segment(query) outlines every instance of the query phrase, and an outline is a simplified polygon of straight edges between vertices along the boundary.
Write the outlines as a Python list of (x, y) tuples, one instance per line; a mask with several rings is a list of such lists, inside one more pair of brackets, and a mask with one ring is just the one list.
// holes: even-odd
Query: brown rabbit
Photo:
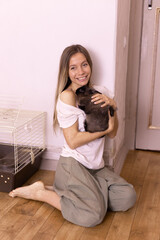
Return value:
[(108, 105), (104, 107), (101, 107), (102, 103), (98, 104), (93, 104), (95, 103), (91, 102), (91, 96), (97, 93), (98, 93), (102, 94), (96, 90), (85, 85), (77, 89), (76, 92), (78, 103), (78, 107), (84, 111), (86, 115), (85, 126), (85, 130), (89, 132), (94, 132), (103, 131), (107, 129), (108, 128), (108, 124), (109, 118), (108, 111), (110, 111), (110, 115), (113, 116), (114, 116), (114, 111), (115, 111), (112, 106)]

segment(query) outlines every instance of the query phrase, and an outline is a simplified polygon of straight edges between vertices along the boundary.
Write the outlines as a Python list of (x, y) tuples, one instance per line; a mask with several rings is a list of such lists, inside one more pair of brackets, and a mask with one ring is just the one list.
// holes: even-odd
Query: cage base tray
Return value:
[[(39, 169), (41, 163), (42, 155), (43, 154), (40, 154), (36, 157), (35, 158), (34, 163), (29, 162), (28, 164), (27, 164), (21, 169), (17, 172), (15, 173), (13, 170), (13, 168), (6, 168), (7, 169), (0, 167), (0, 192), (9, 192), (16, 188), (21, 186)], [(5, 148), (3, 146), (3, 151), (6, 149), (10, 151), (11, 148), (8, 146)], [(1, 146), (0, 149), (1, 151)], [(4, 155), (4, 152), (3, 153)]]

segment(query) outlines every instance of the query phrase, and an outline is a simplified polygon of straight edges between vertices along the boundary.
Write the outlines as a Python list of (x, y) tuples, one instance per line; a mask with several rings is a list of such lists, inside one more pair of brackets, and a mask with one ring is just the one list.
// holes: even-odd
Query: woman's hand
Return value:
[(101, 107), (104, 107), (108, 105), (112, 106), (116, 111), (117, 107), (116, 104), (114, 100), (106, 96), (107, 95), (96, 93), (98, 94), (94, 94), (91, 98), (91, 102), (94, 102), (92, 103), (97, 104), (102, 103)]

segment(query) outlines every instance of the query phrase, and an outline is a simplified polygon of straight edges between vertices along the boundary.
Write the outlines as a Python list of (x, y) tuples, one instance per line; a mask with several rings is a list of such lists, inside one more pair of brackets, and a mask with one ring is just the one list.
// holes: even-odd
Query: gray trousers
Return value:
[(71, 157), (67, 158), (61, 156), (56, 170), (54, 185), (54, 189), (57, 194), (61, 197), (61, 201), (60, 199), (62, 214), (65, 219), (75, 224), (86, 227), (91, 227), (96, 225), (102, 222), (105, 216), (108, 209), (115, 211), (125, 211), (132, 207), (136, 200), (136, 194), (134, 189), (132, 185), (127, 182), (117, 174), (111, 171), (107, 167), (97, 170), (92, 170), (88, 169)]

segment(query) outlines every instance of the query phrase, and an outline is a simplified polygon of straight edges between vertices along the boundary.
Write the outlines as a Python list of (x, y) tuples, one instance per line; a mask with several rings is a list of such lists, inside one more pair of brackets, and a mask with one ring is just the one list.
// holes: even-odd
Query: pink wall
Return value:
[(52, 130), (52, 121), (54, 102), (55, 87), (56, 85), (59, 60), (61, 53), (65, 47), (71, 44), (79, 43), (85, 46), (89, 51), (92, 57), (94, 66), (93, 78), (95, 83), (107, 87), (114, 92), (115, 78), (115, 63), (116, 41), (117, 0), (108, 1), (104, 0), (83, 0), (79, 1), (73, 0), (11, 0), (0, 0), (0, 79), (1, 83), (0, 94), (12, 95), (16, 95), (24, 98), (23, 109), (40, 110), (47, 112), (47, 131), (46, 140), (48, 151), (45, 158), (57, 160), (62, 140), (61, 134), (55, 135)]

